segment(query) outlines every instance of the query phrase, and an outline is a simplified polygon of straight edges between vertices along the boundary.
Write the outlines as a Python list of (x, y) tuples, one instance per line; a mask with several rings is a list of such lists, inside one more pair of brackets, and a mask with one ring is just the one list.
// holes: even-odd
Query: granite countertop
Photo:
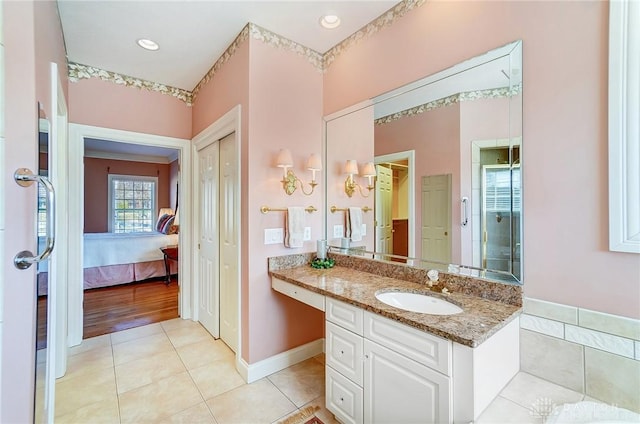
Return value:
[[(470, 347), (477, 347), (521, 313), (522, 307), (457, 292), (444, 294), (431, 290), (427, 285), (377, 275), (346, 267), (336, 266), (330, 269), (315, 269), (307, 265), (284, 269), (271, 270), (269, 275), (310, 290), (353, 305), (424, 331)], [(404, 311), (385, 304), (376, 299), (375, 294), (378, 290), (388, 291), (401, 290), (427, 294), (444, 299), (463, 308), (463, 313), (443, 316)]]

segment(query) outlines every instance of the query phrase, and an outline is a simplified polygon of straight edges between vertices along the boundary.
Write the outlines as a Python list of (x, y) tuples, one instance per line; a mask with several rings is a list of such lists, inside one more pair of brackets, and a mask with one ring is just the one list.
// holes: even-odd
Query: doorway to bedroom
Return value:
[(122, 330), (180, 316), (189, 316), (189, 254), (190, 180), (190, 140), (75, 124), (70, 124), (68, 154), (69, 176), (69, 252), (79, 252), (68, 256), (69, 346), (78, 345), (84, 338), (104, 333)]
[[(178, 317), (179, 274), (177, 261), (179, 238), (178, 177), (180, 172), (179, 153), (177, 149), (95, 139), (84, 139), (84, 147), (83, 256), (82, 270), (83, 284), (83, 339)], [(38, 314), (38, 348), (46, 347), (46, 314)], [(46, 310), (47, 298), (43, 295), (38, 297), (38, 309)]]
[(180, 163), (178, 149), (95, 139), (84, 139), (84, 238), (83, 259), (84, 319), (83, 338), (122, 330), (178, 317), (178, 264), (179, 204), (178, 200)]

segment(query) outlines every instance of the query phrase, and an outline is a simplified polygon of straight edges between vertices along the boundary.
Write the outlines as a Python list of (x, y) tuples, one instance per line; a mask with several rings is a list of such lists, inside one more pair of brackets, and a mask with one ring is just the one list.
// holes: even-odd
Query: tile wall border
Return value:
[[(520, 320), (521, 328), (583, 346), (600, 350), (623, 357), (640, 361), (640, 320), (603, 313), (587, 309), (529, 298), (524, 298), (524, 310)], [(579, 321), (581, 316), (589, 316), (588, 320)], [(595, 328), (593, 322), (603, 323)]]

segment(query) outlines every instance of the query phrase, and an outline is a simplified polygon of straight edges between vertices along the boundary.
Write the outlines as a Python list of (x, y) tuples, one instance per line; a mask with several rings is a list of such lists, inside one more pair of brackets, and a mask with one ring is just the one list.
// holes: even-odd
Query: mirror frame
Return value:
[[(523, 113), (522, 90), (522, 40), (517, 40), (505, 45), (466, 60), (438, 72), (328, 115), (323, 118), (323, 163), (328, 163), (329, 156), (327, 134), (327, 124), (334, 120), (371, 106), (374, 107), (375, 119), (382, 116), (387, 116), (410, 108), (446, 97), (441, 95), (425, 100), (420, 97), (422, 92), (428, 90), (430, 84), (461, 73), (498, 59), (508, 57), (511, 71), (515, 70), (514, 65), (518, 66), (516, 83), (509, 86), (519, 88), (518, 96), (511, 96), (509, 107), (509, 161), (512, 167), (515, 161), (511, 155), (515, 139), (521, 139), (518, 145), (520, 162), (518, 166), (522, 173), (522, 141)], [(522, 176), (520, 182), (520, 224), (518, 229), (520, 254), (519, 277), (508, 271), (495, 270), (463, 264), (445, 264), (413, 257), (407, 257), (358, 249), (344, 249), (337, 246), (328, 247), (342, 253), (364, 256), (397, 264), (399, 260), (409, 265), (416, 266), (426, 262), (431, 266), (437, 263), (439, 269), (446, 272), (473, 276), (510, 284), (523, 284), (523, 230), (522, 219), (523, 215)], [(325, 241), (330, 239), (328, 224), (329, 211), (328, 172), (324, 172), (324, 218), (323, 225)], [(514, 106), (518, 109), (519, 121), (518, 130), (520, 134), (515, 134), (513, 122)], [(515, 241), (512, 230), (511, 244), (512, 252)], [(403, 101), (403, 97), (410, 97), (408, 105)], [(381, 110), (381, 102), (387, 102)], [(466, 91), (457, 89), (456, 93)], [(511, 188), (513, 200), (513, 184)], [(513, 215), (513, 203), (511, 213)]]

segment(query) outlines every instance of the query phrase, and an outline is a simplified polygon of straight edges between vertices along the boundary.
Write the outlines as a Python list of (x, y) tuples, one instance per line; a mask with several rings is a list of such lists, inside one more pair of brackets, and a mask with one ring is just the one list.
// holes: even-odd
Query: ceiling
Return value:
[[(280, 1), (258, 0), (251, 1), (237, 0), (184, 0), (180, 1), (142, 0), (115, 1), (111, 0), (57, 0), (69, 61), (187, 90), (192, 90), (232, 42), (247, 23), (251, 22), (321, 53), (325, 52), (400, 2), (396, 0), (372, 0), (314, 1), (298, 0)], [(341, 26), (330, 31), (319, 24), (321, 16), (328, 13), (335, 14), (341, 18)], [(160, 45), (160, 49), (154, 52), (144, 50), (135, 43), (140, 38), (152, 39)]]

